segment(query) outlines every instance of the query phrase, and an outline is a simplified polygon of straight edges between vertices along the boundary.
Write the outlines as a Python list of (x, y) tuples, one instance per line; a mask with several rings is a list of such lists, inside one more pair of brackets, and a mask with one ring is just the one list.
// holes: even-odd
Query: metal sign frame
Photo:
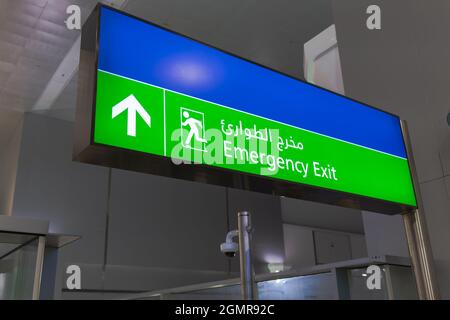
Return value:
[[(167, 157), (124, 149), (105, 145), (94, 142), (94, 128), (97, 82), (98, 57), (100, 28), (99, 24), (100, 8), (105, 7), (157, 27), (182, 36), (230, 55), (302, 82), (302, 80), (258, 64), (184, 35), (102, 4), (98, 4), (91, 15), (83, 26), (78, 85), (78, 97), (75, 130), (75, 139), (73, 156), (74, 160), (87, 163), (128, 170), (217, 185), (312, 201), (387, 214), (398, 214), (415, 209), (415, 207), (403, 204), (335, 190), (264, 176), (200, 164), (186, 164), (176, 165)], [(378, 109), (361, 102), (345, 97), (345, 98), (374, 109)], [(331, 93), (331, 91), (321, 88), (320, 89)]]

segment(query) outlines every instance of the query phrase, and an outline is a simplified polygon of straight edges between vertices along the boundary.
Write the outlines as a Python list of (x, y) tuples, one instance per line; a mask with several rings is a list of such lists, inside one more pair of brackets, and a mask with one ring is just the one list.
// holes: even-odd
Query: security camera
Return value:
[(231, 243), (224, 242), (226, 243), (222, 243), (220, 247), (222, 253), (223, 252), (227, 257), (231, 258), (235, 257), (235, 256), (239, 249), (238, 248), (238, 244), (233, 242)]
[(234, 238), (238, 236), (238, 230), (229, 231), (226, 237), (226, 242), (225, 242), (220, 245), (220, 249), (222, 253), (224, 253), (227, 257), (231, 258), (235, 257), (237, 253), (239, 250), (239, 245), (233, 241), (233, 237)]

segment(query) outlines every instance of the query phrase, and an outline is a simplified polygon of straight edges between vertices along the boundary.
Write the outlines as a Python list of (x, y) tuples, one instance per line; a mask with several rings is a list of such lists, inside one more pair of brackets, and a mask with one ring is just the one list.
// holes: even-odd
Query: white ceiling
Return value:
[[(304, 43), (333, 23), (331, 0), (230, 0), (222, 1), (198, 0), (104, 0), (128, 12), (242, 56), (295, 76), (302, 76), (302, 53)], [(67, 29), (64, 22), (67, 16), (66, 7), (73, 4), (81, 6), (83, 22), (95, 6), (98, 0), (0, 0), (0, 109), (14, 110), (20, 112), (32, 111), (67, 120), (73, 121), (76, 103), (76, 59), (72, 58), (77, 49), (72, 47), (80, 35), (79, 31)], [(5, 136), (4, 131), (6, 126), (1, 126), (0, 135)]]
[(14, 130), (19, 124), (23, 113), (30, 110), (39, 97), (67, 52), (80, 33), (76, 31), (70, 31), (65, 27), (66, 11), (67, 5), (76, 4), (80, 6), (84, 12), (88, 12), (95, 4), (96, 0), (0, 0), (0, 147), (7, 143)]
[(0, 0), (0, 107), (22, 111), (28, 111), (33, 105), (40, 95), (56, 69), (79, 34), (79, 32), (69, 30), (65, 27), (66, 9), (69, 4), (79, 4), (85, 12), (95, 5), (95, 0)]

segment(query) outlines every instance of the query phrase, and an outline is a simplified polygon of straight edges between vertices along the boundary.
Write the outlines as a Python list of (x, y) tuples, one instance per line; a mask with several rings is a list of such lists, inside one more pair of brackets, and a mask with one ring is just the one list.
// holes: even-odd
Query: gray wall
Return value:
[(327, 229), (346, 232), (364, 234), (364, 228), (363, 221), (360, 210), (351, 209), (324, 204), (317, 203), (295, 199), (287, 198), (281, 198), (282, 212), (282, 218), (284, 223), (285, 223), (322, 229)]
[[(24, 124), (13, 210), (14, 215), (50, 220), (50, 232), (82, 235), (81, 240), (62, 248), (58, 256), (58, 274), (56, 284), (56, 297), (69, 298), (105, 297), (102, 292), (130, 292), (161, 289), (201, 282), (213, 281), (236, 275), (239, 266), (235, 261), (231, 263), (220, 253), (219, 246), (224, 240), (228, 230), (237, 226), (235, 217), (237, 210), (249, 210), (253, 213), (255, 266), (256, 272), (267, 272), (267, 264), (273, 260), (284, 262), (284, 249), (279, 198), (231, 189), (227, 195), (226, 188), (118, 170), (72, 162), (72, 123), (34, 114), (26, 114)], [(70, 264), (80, 264), (82, 269), (82, 288), (91, 292), (79, 293), (60, 292), (65, 283), (64, 269)]]
[[(443, 298), (450, 299), (450, 252), (447, 247), (450, 242), (450, 150), (450, 129), (445, 120), (450, 104), (450, 92), (448, 88), (448, 76), (450, 72), (450, 43), (448, 39), (450, 2), (445, 0), (426, 1), (420, 0), (398, 0), (394, 1), (364, 0), (352, 0), (344, 1), (334, 0), (334, 15), (341, 58), (346, 95), (397, 114), (408, 121), (426, 213), (437, 270)], [(365, 26), (366, 15), (365, 11), (369, 4), (379, 4), (382, 10), (382, 30), (370, 31)]]
[(12, 210), (14, 193), (18, 159), (19, 158), (22, 129), (22, 113), (0, 109), (0, 191), (0, 214), (10, 215)]
[[(283, 263), (285, 259), (281, 213), (280, 197), (251, 192), (246, 192), (234, 189), (228, 189), (228, 195), (229, 200), (228, 207), (229, 223), (230, 229), (237, 229), (237, 217), (236, 212), (246, 210), (252, 212), (251, 221), (254, 232), (252, 238), (254, 243), (253, 248), (253, 257), (255, 264), (255, 272), (260, 273), (268, 273), (267, 263)], [(238, 260), (232, 261), (232, 268), (238, 271)]]
[(371, 212), (363, 212), (363, 218), (368, 256), (375, 256), (388, 255), (405, 257), (409, 257), (409, 255), (404, 228), (402, 218), (400, 215), (391, 216), (378, 214)]
[(285, 244), (285, 267), (292, 270), (304, 268), (313, 266), (317, 264), (329, 263), (354, 259), (363, 258), (368, 256), (364, 234), (337, 231), (332, 229), (322, 229), (315, 227), (300, 226), (295, 224), (289, 224), (283, 223), (283, 229)]

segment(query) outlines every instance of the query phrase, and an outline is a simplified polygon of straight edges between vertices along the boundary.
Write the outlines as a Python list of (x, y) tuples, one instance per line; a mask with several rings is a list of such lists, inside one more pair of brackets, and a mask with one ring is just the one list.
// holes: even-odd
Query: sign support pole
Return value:
[(431, 246), (428, 234), (423, 204), (420, 191), (420, 186), (417, 174), (413, 155), (411, 142), (406, 121), (402, 120), (401, 125), (404, 138), (412, 178), (417, 200), (417, 209), (403, 213), (403, 219), (407, 240), (408, 247), (410, 254), (420, 300), (434, 300), (439, 299), (439, 291), (437, 283)]
[(239, 242), (240, 264), (241, 286), (241, 291), (243, 300), (252, 300), (256, 299), (255, 291), (254, 278), (254, 272), (252, 263), (251, 248), (251, 243), (250, 234), (251, 230), (250, 213), (246, 211), (238, 212), (238, 220)]
[(44, 261), (45, 247), (46, 237), (44, 236), (39, 236), (37, 240), (38, 241), (37, 246), (36, 261), (35, 268), (35, 272), (33, 286), (32, 296), (32, 300), (39, 300), (41, 287), (41, 282), (43, 266)]

